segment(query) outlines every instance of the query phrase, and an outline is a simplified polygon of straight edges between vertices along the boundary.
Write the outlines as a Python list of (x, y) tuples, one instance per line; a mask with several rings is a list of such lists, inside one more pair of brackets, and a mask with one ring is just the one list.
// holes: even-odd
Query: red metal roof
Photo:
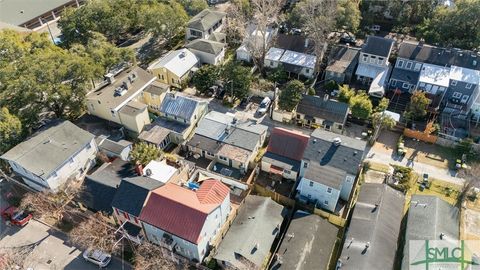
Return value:
[(140, 215), (141, 220), (174, 235), (193, 243), (197, 243), (200, 239), (200, 234), (207, 216), (223, 202), (229, 192), (229, 188), (217, 180), (209, 179), (203, 182), (198, 191), (193, 191), (189, 189), (181, 187), (175, 184), (169, 183), (151, 192), (151, 193)]
[(303, 134), (299, 132), (282, 128), (273, 128), (268, 146), (267, 151), (278, 155), (286, 157), (290, 159), (299, 161), (302, 160), (303, 155), (307, 145), (308, 145), (309, 136)]

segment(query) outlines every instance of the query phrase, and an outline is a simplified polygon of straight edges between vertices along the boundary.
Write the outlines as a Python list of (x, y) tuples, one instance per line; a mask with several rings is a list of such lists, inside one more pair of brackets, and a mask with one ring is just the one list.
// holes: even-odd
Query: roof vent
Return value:
[(441, 232), (439, 236), (441, 240), (444, 240), (446, 236), (443, 232), (442, 233)]
[(132, 83), (138, 78), (136, 77), (138, 77), (136, 72), (132, 72), (128, 77), (129, 82)]
[(338, 137), (337, 137), (333, 139), (333, 143), (335, 146), (339, 146), (341, 143), (341, 139)]
[(329, 95), (327, 94), (325, 94), (324, 97), (324, 101), (327, 101), (329, 99)]
[(182, 59), (186, 57), (186, 53), (183, 51), (179, 54), (179, 58)]
[(356, 151), (355, 151), (353, 152), (353, 156), (355, 156), (359, 153)]
[(151, 169), (146, 169), (145, 173), (147, 177), (148, 176), (151, 176), (152, 174), (152, 173)]
[(109, 84), (113, 84), (114, 81), (115, 83), (115, 78), (113, 73), (109, 73), (105, 75), (105, 79), (108, 83)]
[(128, 79), (128, 81), (123, 81), (122, 83), (122, 87), (127, 90), (130, 88), (131, 83)]
[(317, 141), (317, 139), (313, 139), (312, 143), (315, 144)]
[(114, 96), (122, 96), (127, 93), (127, 89), (126, 89), (122, 87), (117, 87), (114, 92)]

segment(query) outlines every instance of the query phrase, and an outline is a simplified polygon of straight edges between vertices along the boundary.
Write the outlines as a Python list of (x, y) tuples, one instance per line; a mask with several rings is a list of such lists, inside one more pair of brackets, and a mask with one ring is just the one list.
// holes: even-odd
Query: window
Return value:
[(327, 189), (327, 193), (332, 193), (332, 188), (328, 187)]
[(397, 81), (395, 79), (391, 79), (390, 82), (391, 86), (394, 87), (396, 86)]
[(98, 104), (101, 104), (100, 100), (97, 100)]
[(313, 187), (313, 181), (310, 181), (309, 186), (312, 187)]
[(398, 60), (397, 66), (401, 68), (403, 68), (404, 62), (403, 60)]
[(306, 168), (308, 167), (308, 164), (309, 163), (305, 162), (303, 167)]
[(427, 83), (426, 88), (427, 92), (431, 92), (429, 91), (432, 89), (432, 85), (428, 84)]
[(220, 159), (224, 161), (228, 161), (228, 158), (221, 156), (219, 156), (219, 160)]
[(129, 217), (128, 213), (124, 212), (123, 213), (123, 214), (126, 220), (127, 219), (128, 221)]
[(87, 144), (87, 148), (86, 146), (87, 150), (90, 150), (92, 146), (91, 147), (91, 143)]
[(172, 77), (172, 83), (175, 83), (175, 81)]
[(135, 223), (139, 224), (137, 217), (134, 217), (134, 219)]
[(471, 89), (472, 85), (473, 84), (467, 83), (466, 85), (466, 89)]
[(402, 86), (402, 88), (404, 88), (408, 89), (409, 88), (409, 84), (407, 83), (403, 83)]
[(462, 96), (463, 95), (459, 92), (454, 92), (452, 95), (453, 98), (461, 98)]
[(364, 62), (368, 62), (368, 56), (367, 55), (363, 55), (363, 60)]
[(111, 110), (111, 115), (114, 117), (116, 117), (116, 112), (113, 110)]
[(452, 86), (456, 86), (457, 85), (457, 81), (456, 80), (452, 80), (451, 83)]
[(425, 82), (424, 84), (423, 82), (418, 85), (421, 87), (425, 87)]
[(410, 86), (410, 90), (414, 90), (415, 86), (416, 85), (411, 84)]
[(310, 69), (306, 69), (306, 74), (309, 74), (311, 70)]
[(407, 62), (406, 67), (406, 69), (411, 69), (413, 64), (412, 62)]
[(117, 208), (115, 208), (115, 211), (118, 216), (120, 215), (119, 212)]
[(324, 202), (324, 205), (328, 205), (328, 201), (326, 199)]
[(290, 170), (284, 169), (283, 173), (284, 172), (286, 174), (290, 174)]
[(461, 101), (461, 103), (467, 103), (467, 102), (469, 98), (469, 96), (467, 95), (463, 95)]
[(420, 63), (416, 63), (414, 69), (415, 71), (419, 71), (421, 67), (421, 64)]

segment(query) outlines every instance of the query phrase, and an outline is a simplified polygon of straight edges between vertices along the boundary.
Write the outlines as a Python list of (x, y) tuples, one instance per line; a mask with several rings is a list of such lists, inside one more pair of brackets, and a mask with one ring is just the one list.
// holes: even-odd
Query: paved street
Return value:
[[(52, 229), (48, 226), (32, 219), (25, 227), (21, 228), (14, 226), (7, 226), (2, 218), (0, 224), (0, 248), (25, 247), (29, 247), (34, 248), (27, 258), (23, 269), (31, 268), (37, 270), (51, 270), (60, 269), (81, 270), (98, 269), (98, 267), (91, 263), (85, 261), (82, 256), (82, 250), (70, 245), (66, 242), (67, 236), (63, 233)], [(107, 269), (132, 269), (129, 264), (122, 263), (121, 260), (114, 258)], [(0, 208), (4, 208), (8, 206), (7, 202), (0, 195)], [(6, 186), (6, 182), (0, 183), (0, 189), (5, 190)]]

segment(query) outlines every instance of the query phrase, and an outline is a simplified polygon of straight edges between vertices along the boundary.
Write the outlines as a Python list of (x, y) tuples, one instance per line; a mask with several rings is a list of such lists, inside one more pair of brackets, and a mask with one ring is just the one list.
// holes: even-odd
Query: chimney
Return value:
[(305, 48), (308, 48), (309, 43), (309, 39), (307, 38), (305, 38), (305, 43), (304, 44)]
[(135, 172), (138, 174), (136, 175), (143, 176), (143, 166), (141, 164), (137, 164), (135, 167)]

